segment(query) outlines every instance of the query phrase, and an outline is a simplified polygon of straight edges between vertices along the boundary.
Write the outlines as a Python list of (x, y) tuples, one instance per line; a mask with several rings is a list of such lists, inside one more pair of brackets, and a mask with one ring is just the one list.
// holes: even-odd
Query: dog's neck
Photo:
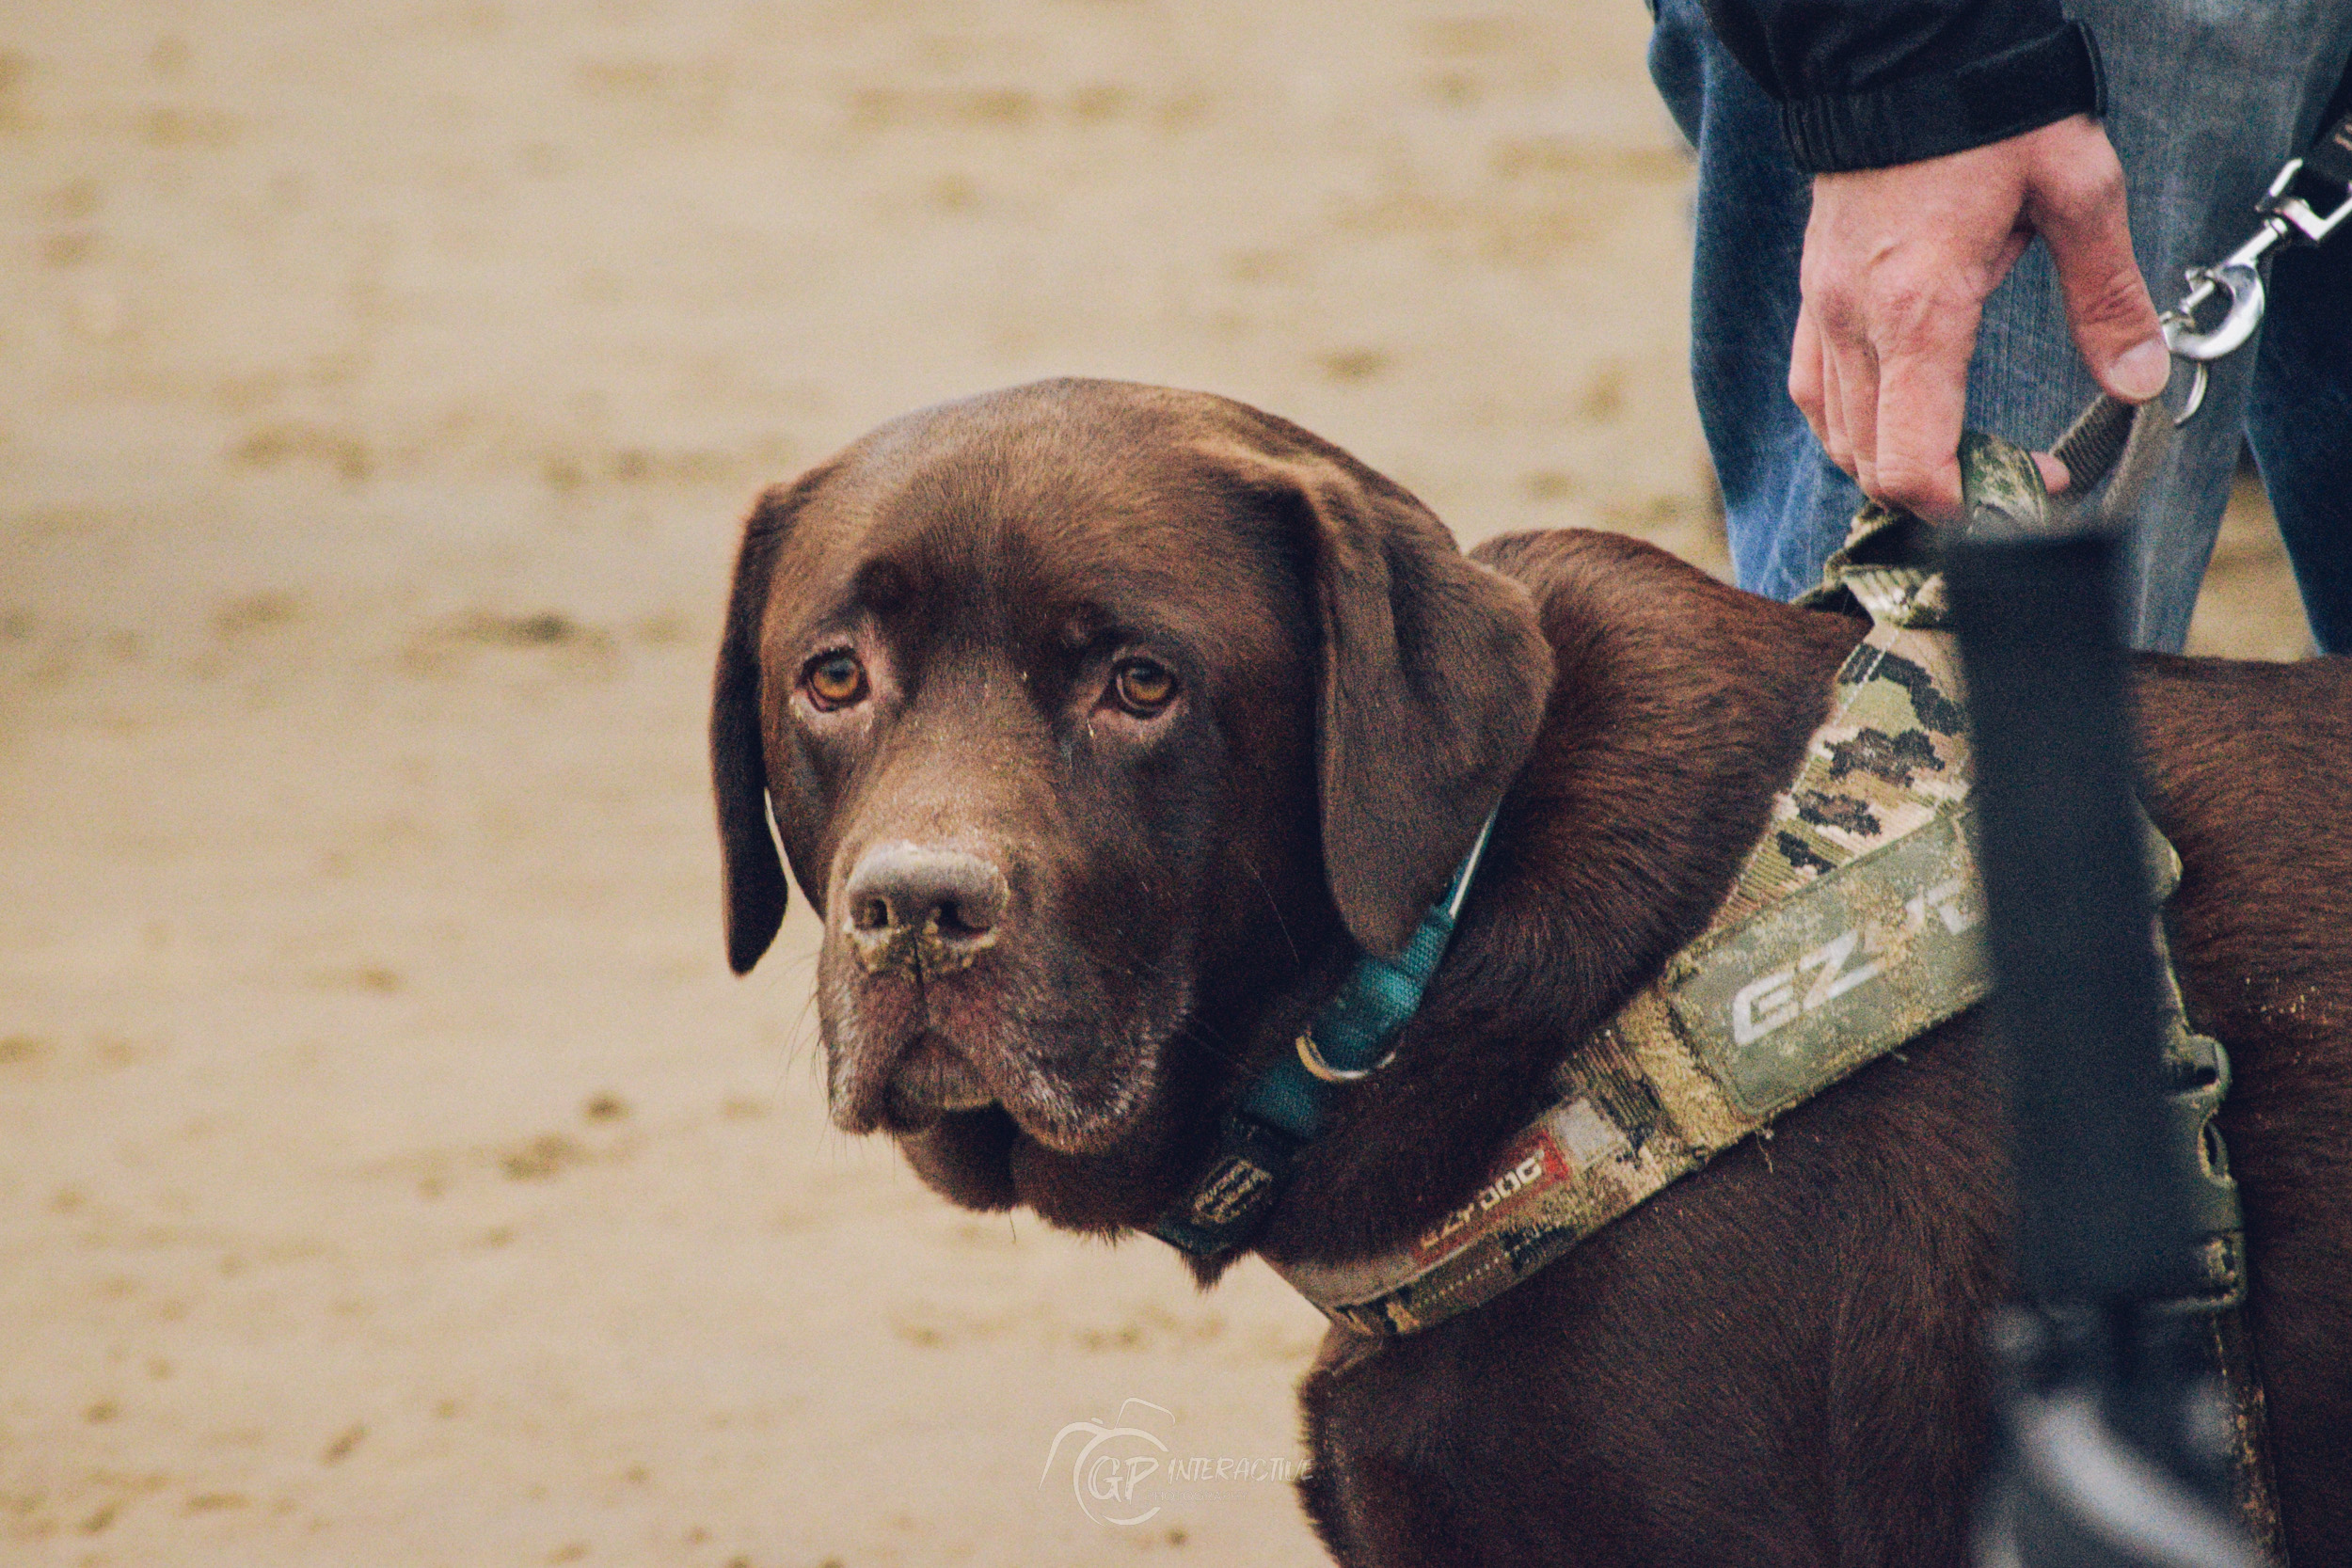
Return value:
[[(1452, 948), (1390, 1066), (1336, 1096), (1325, 1132), (1305, 1149), (1257, 1249), (1282, 1259), (1342, 1261), (1385, 1250), (1462, 1200), (1493, 1152), (1543, 1106), (1559, 1060), (1707, 925), (1826, 710), (1834, 676), (1864, 624), (1740, 594), (1653, 547), (1617, 535), (1560, 531), (1496, 542), (1482, 559), (1530, 588), (1556, 659), (1550, 705), (1529, 761), (1506, 796)], [(1191, 1118), (1162, 1117), (1122, 1148), (1104, 1155), (1061, 1155), (1022, 1137), (999, 1111), (961, 1117), (950, 1133), (906, 1139), (905, 1152), (928, 1181), (972, 1208), (1031, 1207), (1057, 1227), (1108, 1234), (1146, 1227), (1182, 1194), (1207, 1156), (1220, 1106), (1291, 1041), (1311, 1012), (1337, 989), (1354, 957), (1330, 913), (1304, 968), (1228, 995), (1193, 1035), (1224, 1043), (1169, 1066), (1173, 1101), (1203, 1107)], [(1189, 1260), (1206, 1280), (1239, 1254)]]
[(1504, 800), (1486, 862), (1448, 958), (1391, 1065), (1340, 1099), (1330, 1129), (1305, 1152), (1259, 1249), (1282, 1259), (1344, 1260), (1390, 1248), (1461, 1201), (1492, 1153), (1549, 1101), (1551, 1072), (1564, 1055), (1705, 927), (1766, 824), (1772, 795), (1794, 774), (1807, 738), (1824, 716), (1836, 670), (1864, 631), (1863, 624), (1739, 594), (1646, 546), (1607, 534), (1556, 533), (1499, 542), (1486, 559), (1531, 588), (1558, 664), (1549, 710), (1532, 756)]

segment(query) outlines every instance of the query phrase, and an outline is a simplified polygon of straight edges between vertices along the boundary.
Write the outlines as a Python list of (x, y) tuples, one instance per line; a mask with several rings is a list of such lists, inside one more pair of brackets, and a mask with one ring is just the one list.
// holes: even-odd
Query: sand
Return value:
[[(1045, 373), (1086, 372), (1216, 388), (1296, 418), (1417, 489), (1468, 541), (1521, 527), (1619, 527), (1722, 566), (1682, 357), (1688, 167), (1639, 66), (1646, 19), (1634, 0), (1490, 7), (1073, 0), (1024, 4), (99, 3), (0, 13), (0, 1559), (34, 1564), (818, 1564), (1306, 1563), (1321, 1560), (1280, 1475), (1299, 1458), (1289, 1388), (1319, 1337), (1317, 1317), (1254, 1265), (1203, 1297), (1156, 1243), (1107, 1248), (947, 1209), (880, 1146), (830, 1132), (814, 1074), (806, 911), (748, 983), (722, 964), (699, 727), (731, 531), (752, 493), (905, 407)], [(2205, 644), (2291, 657), (2302, 642), (2255, 499), (2225, 549)]]

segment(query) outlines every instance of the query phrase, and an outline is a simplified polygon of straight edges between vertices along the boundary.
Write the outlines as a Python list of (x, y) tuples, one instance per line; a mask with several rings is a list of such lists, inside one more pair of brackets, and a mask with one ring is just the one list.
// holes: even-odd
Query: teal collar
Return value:
[(1429, 911), (1400, 952), (1391, 958), (1363, 954), (1339, 990), (1297, 1037), (1295, 1052), (1282, 1056), (1255, 1081), (1222, 1122), (1217, 1151), (1178, 1203), (1152, 1227), (1156, 1236), (1195, 1256), (1214, 1256), (1244, 1243), (1258, 1230), (1279, 1194), (1298, 1148), (1320, 1133), (1333, 1088), (1365, 1079), (1391, 1059), (1395, 1037), (1415, 1014), (1446, 950), (1495, 820), (1491, 812), (1444, 895)]

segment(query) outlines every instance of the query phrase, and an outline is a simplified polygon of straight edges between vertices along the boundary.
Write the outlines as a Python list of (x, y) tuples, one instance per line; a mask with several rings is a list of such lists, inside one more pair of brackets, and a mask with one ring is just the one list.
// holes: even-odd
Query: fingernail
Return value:
[(2170, 356), (2161, 338), (2152, 338), (2121, 355), (2110, 366), (2110, 379), (2120, 395), (2130, 401), (2143, 402), (2161, 394), (2169, 380)]

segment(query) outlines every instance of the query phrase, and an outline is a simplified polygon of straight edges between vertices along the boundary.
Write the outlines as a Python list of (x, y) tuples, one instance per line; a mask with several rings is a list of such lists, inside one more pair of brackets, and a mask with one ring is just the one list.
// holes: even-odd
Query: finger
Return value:
[(1847, 419), (1847, 410), (1840, 372), (1841, 365), (1837, 356), (1825, 350), (1821, 360), (1824, 389), (1824, 427), (1822, 438), (1824, 449), (1835, 466), (1851, 476), (1854, 473), (1853, 451)]
[(2170, 368), (2154, 308), (2131, 247), (2123, 171), (2103, 133), (2075, 142), (2069, 157), (2054, 160), (2035, 176), (2029, 203), (2035, 225), (2050, 247), (2075, 343), (2105, 390), (2126, 402), (2142, 403), (2163, 391)]
[(2021, 222), (2010, 234), (1994, 258), (1989, 276), (1995, 280), (2004, 278), (2029, 245), (2033, 236), (2031, 229)]
[(2052, 495), (2062, 494), (2071, 487), (2072, 476), (2065, 464), (2050, 453), (2038, 451), (2031, 454), (2042, 478), (2046, 491)]
[(1962, 498), (1957, 452), (1965, 404), (1967, 368), (1979, 311), (1951, 308), (1926, 323), (1893, 353), (1883, 345), (1879, 367), (1875, 454), (1878, 499), (1936, 520), (1951, 521), (1961, 516)]
[(1850, 345), (1838, 357), (1838, 379), (1844, 404), (1848, 438), (1852, 448), (1854, 475), (1865, 493), (1876, 496), (1878, 483), (1878, 438), (1880, 379), (1876, 356), (1866, 341)]
[(1792, 341), (1788, 390), (1817, 438), (1826, 448), (1822, 349), (1816, 321), (1809, 308), (1801, 305)]

